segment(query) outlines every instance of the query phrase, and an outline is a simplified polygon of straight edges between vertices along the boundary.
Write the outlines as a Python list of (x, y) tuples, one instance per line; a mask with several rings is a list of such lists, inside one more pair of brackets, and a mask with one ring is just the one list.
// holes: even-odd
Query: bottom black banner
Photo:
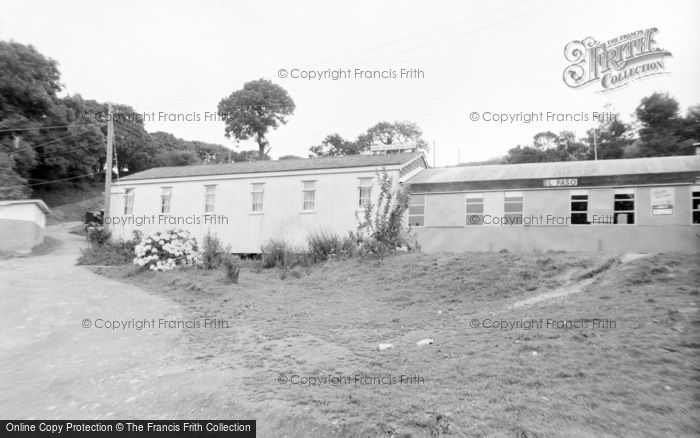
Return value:
[(7, 437), (83, 437), (96, 436), (113, 437), (154, 436), (162, 438), (197, 437), (221, 437), (252, 438), (256, 437), (256, 420), (251, 420), (0, 420), (0, 436)]

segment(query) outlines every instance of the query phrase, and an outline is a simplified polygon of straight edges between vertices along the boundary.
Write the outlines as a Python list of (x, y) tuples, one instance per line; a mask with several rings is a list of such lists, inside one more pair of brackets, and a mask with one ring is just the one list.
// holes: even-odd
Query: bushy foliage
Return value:
[(87, 230), (87, 240), (93, 247), (98, 246), (102, 246), (106, 243), (111, 239), (111, 232), (103, 227), (89, 227)]
[[(132, 262), (135, 252), (135, 248), (141, 240), (141, 233), (138, 231), (134, 231), (134, 238), (127, 240), (110, 241), (111, 234), (103, 231), (98, 232), (94, 231), (92, 239), (88, 248), (81, 250), (82, 253), (77, 262), (78, 265), (93, 265), (112, 266), (128, 264)], [(90, 233), (87, 237), (90, 238)]]
[(226, 257), (230, 251), (230, 247), (223, 244), (219, 238), (215, 234), (207, 233), (202, 240), (201, 251), (201, 267), (205, 269), (212, 270), (218, 268), (225, 261)]
[(354, 255), (356, 247), (356, 243), (352, 236), (341, 237), (334, 233), (322, 232), (324, 231), (311, 234), (307, 237), (307, 243), (310, 261), (314, 263), (319, 263), (331, 260), (350, 257)]
[(180, 229), (170, 229), (172, 230), (161, 231), (145, 236), (135, 248), (135, 256), (133, 263), (147, 269), (155, 271), (165, 271), (173, 269), (178, 265), (195, 266), (201, 264), (201, 255), (195, 238), (191, 236), (188, 231)]
[(262, 253), (262, 267), (266, 269), (284, 265), (285, 254), (289, 251), (289, 245), (283, 240), (275, 240), (273, 239), (264, 244), (261, 249)]
[(240, 274), (240, 266), (238, 262), (238, 258), (228, 254), (222, 260), (226, 277), (231, 283), (238, 283), (238, 279)]
[(292, 268), (296, 266), (307, 266), (311, 264), (309, 253), (283, 240), (273, 240), (267, 242), (262, 248), (262, 267), (266, 269), (277, 267), (285, 269)]
[(354, 240), (358, 243), (360, 254), (382, 256), (400, 249), (407, 250), (413, 250), (417, 249), (409, 229), (404, 226), (404, 217), (409, 205), (409, 195), (403, 188), (393, 191), (393, 180), (385, 170), (376, 173), (380, 191), (376, 205), (371, 203), (366, 206), (361, 216), (357, 214), (358, 224), (357, 230), (353, 235)]

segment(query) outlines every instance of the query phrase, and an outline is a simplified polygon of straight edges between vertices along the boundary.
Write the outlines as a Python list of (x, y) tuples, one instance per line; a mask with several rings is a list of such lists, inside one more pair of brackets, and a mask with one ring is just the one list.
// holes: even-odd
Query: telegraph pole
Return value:
[(110, 211), (112, 172), (113, 143), (114, 137), (113, 114), (112, 104), (110, 102), (108, 109), (107, 134), (106, 168), (105, 171), (105, 197), (104, 204), (103, 225), (106, 231), (108, 228), (108, 224), (111, 211)]
[(593, 131), (594, 149), (594, 160), (597, 160), (597, 131), (594, 127)]

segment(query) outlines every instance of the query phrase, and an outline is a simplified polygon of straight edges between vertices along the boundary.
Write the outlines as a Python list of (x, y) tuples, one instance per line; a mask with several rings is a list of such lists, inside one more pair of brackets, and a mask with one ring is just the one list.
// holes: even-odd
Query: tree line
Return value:
[[(57, 63), (38, 52), (33, 46), (0, 40), (0, 199), (26, 198), (38, 190), (52, 190), (62, 184), (104, 181), (107, 126), (104, 119), (95, 116), (108, 113), (108, 104), (83, 98), (79, 95), (59, 96), (62, 87)], [(114, 159), (116, 175), (122, 176), (159, 166), (174, 166), (268, 159), (271, 149), (268, 133), (286, 123), (295, 110), (294, 102), (285, 89), (263, 78), (249, 82), (220, 101), (217, 111), (224, 116), (224, 135), (237, 141), (254, 140), (259, 150), (234, 151), (221, 145), (180, 139), (167, 132), (147, 133), (142, 120), (130, 116), (138, 113), (130, 105), (113, 104), (115, 114), (126, 116), (114, 118), (115, 155)], [(700, 142), (700, 105), (693, 106), (683, 115), (676, 99), (665, 93), (655, 93), (642, 99), (631, 122), (625, 122), (619, 116), (606, 118), (580, 138), (570, 131), (537, 133), (530, 144), (519, 145), (509, 150), (504, 157), (492, 159), (488, 163), (521, 163), (580, 160), (606, 159), (694, 154), (694, 143)], [(328, 134), (321, 143), (309, 147), (308, 157), (328, 157), (360, 154), (378, 146), (409, 144), (417, 150), (428, 151), (429, 145), (418, 125), (410, 121), (381, 121), (351, 140), (336, 133)], [(280, 159), (301, 158), (294, 155), (282, 155)]]
[(584, 137), (578, 139), (571, 130), (555, 133), (551, 131), (540, 132), (534, 136), (531, 144), (517, 146), (509, 150), (501, 162), (505, 164), (562, 161), (586, 160), (599, 159), (612, 159), (650, 157), (680, 155), (693, 155), (695, 151), (694, 143), (700, 142), (700, 105), (690, 107), (685, 115), (681, 114), (678, 101), (667, 93), (658, 92), (643, 98), (633, 114), (634, 120), (628, 123), (621, 119), (619, 114), (601, 121), (598, 126), (589, 129)]
[[(64, 187), (69, 184), (104, 182), (107, 126), (104, 116), (108, 113), (108, 103), (83, 98), (79, 95), (58, 96), (62, 88), (57, 62), (39, 53), (33, 46), (12, 42), (0, 41), (0, 199), (18, 199), (30, 197), (33, 191), (41, 191)], [(114, 104), (114, 114), (125, 116), (114, 118), (115, 162), (115, 175), (122, 176), (159, 166), (174, 166), (247, 160), (258, 158), (254, 151), (235, 152), (221, 145), (195, 141), (185, 141), (165, 132), (147, 133), (143, 121), (129, 116), (137, 113), (130, 105)]]

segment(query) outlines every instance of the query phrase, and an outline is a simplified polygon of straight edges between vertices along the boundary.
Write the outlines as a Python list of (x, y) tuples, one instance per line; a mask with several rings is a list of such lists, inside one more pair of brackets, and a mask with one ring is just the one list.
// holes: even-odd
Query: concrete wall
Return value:
[(465, 193), (426, 193), (425, 227), (414, 227), (423, 250), (430, 252), (439, 251), (461, 252), (466, 251), (497, 251), (503, 249), (511, 251), (564, 250), (568, 251), (645, 252), (674, 251), (695, 252), (700, 250), (700, 226), (691, 224), (691, 190), (689, 185), (663, 186), (673, 192), (673, 215), (652, 215), (652, 187), (635, 187), (635, 224), (623, 225), (602, 224), (588, 225), (569, 225), (571, 191), (588, 190), (588, 211), (601, 215), (613, 214), (614, 188), (588, 188), (533, 190), (523, 191), (523, 219), (534, 219), (530, 226), (518, 225), (501, 225), (492, 218), (503, 217), (504, 191), (482, 192), (484, 196), (484, 214), (492, 217), (490, 224), (466, 226)]
[(29, 253), (33, 247), (42, 243), (43, 241), (46, 216), (43, 210), (34, 202), (11, 202), (3, 203), (0, 207), (0, 252), (5, 253), (17, 253), (22, 254)]
[[(301, 245), (309, 233), (324, 230), (342, 235), (357, 228), (356, 212), (362, 212), (358, 204), (359, 178), (375, 178), (372, 190), (372, 197), (375, 202), (379, 192), (379, 188), (374, 169), (316, 172), (297, 172), (284, 175), (274, 174), (260, 174), (220, 179), (206, 178), (180, 182), (154, 181), (131, 184), (124, 182), (114, 186), (111, 197), (112, 218), (124, 220), (124, 189), (135, 188), (133, 219), (155, 216), (156, 223), (123, 226), (119, 224), (111, 225), (114, 238), (131, 238), (134, 229), (149, 233), (170, 228), (186, 228), (200, 240), (209, 230), (230, 245), (234, 253), (259, 253), (263, 243), (273, 239), (281, 239)], [(159, 220), (161, 187), (173, 187), (170, 216), (174, 220), (188, 218), (195, 222), (190, 225), (170, 225)], [(228, 221), (221, 220), (217, 223), (207, 223), (204, 214), (205, 193), (204, 185), (216, 184), (215, 213)], [(315, 212), (303, 212), (303, 181), (315, 180)], [(253, 183), (264, 183), (263, 213), (251, 212), (251, 192)], [(398, 187), (399, 169), (386, 169)]]

